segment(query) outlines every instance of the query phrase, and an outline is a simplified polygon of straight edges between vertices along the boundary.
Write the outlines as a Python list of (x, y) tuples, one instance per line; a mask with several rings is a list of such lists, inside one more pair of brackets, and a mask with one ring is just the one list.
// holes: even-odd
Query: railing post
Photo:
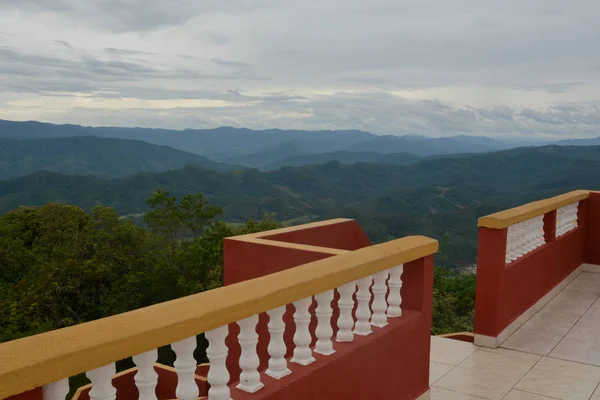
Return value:
[(497, 347), (496, 339), (501, 330), (499, 318), (499, 307), (501, 300), (504, 273), (506, 262), (507, 228), (499, 229), (480, 227), (478, 231), (478, 251), (476, 285), (475, 334), (475, 344), (487, 347)]
[(544, 236), (546, 243), (550, 243), (556, 239), (556, 232), (557, 214), (557, 210), (552, 210), (544, 215), (543, 222), (544, 220), (543, 230), (544, 228)]

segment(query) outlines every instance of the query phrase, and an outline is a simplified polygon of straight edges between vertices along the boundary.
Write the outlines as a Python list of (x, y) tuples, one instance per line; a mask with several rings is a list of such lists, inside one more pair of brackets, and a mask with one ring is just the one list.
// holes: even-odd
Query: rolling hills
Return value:
[(250, 169), (221, 173), (190, 165), (178, 170), (140, 173), (117, 179), (65, 175), (47, 171), (0, 182), (0, 213), (23, 204), (38, 205), (53, 201), (65, 202), (89, 208), (99, 204), (115, 207), (121, 215), (146, 211), (145, 199), (156, 189), (162, 187), (179, 197), (190, 192), (203, 192), (211, 202), (224, 206), (225, 218), (230, 221), (242, 221), (248, 218), (260, 218), (266, 213), (275, 213), (277, 219), (285, 221), (312, 216), (318, 219), (337, 217), (355, 217), (373, 240), (380, 241), (415, 233), (440, 238), (448, 232), (448, 256), (456, 266), (474, 263), (476, 251), (476, 218), (485, 214), (578, 188), (600, 189), (600, 147), (566, 147), (551, 146), (539, 148), (521, 148), (485, 154), (425, 160), (408, 166), (388, 164), (358, 163), (347, 165), (337, 162), (299, 167), (287, 167), (267, 172)]
[(155, 171), (159, 172), (174, 169), (179, 169), (188, 164), (192, 164), (217, 171), (230, 171), (239, 167), (210, 160), (206, 157), (174, 149), (170, 147), (151, 144), (142, 141), (85, 136), (81, 137), (50, 138), (46, 139), (0, 139), (0, 179), (7, 179), (26, 175), (43, 170), (67, 174), (88, 175), (95, 175), (105, 177), (120, 177), (133, 174), (137, 172)]

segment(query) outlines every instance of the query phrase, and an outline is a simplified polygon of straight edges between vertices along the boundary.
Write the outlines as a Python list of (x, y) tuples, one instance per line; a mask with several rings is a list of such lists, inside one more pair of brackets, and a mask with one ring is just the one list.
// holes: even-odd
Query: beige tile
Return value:
[(503, 400), (554, 400), (555, 398), (548, 397), (537, 394), (527, 393), (529, 392), (524, 392), (519, 390), (513, 389), (508, 394)]
[(600, 367), (557, 359), (546, 357), (544, 357), (532, 368), (536, 371), (543, 372), (568, 377), (580, 379), (596, 383), (600, 383)]
[(492, 400), (501, 400), (513, 387), (518, 382), (519, 378), (505, 376), (491, 373), (476, 369), (469, 369), (460, 367), (456, 367), (437, 382), (434, 386)]
[(567, 287), (567, 289), (573, 289), (597, 295), (600, 295), (600, 274), (590, 273), (582, 273), (571, 283)]
[(547, 355), (559, 343), (563, 336), (549, 334), (535, 330), (529, 326), (523, 326), (501, 345), (504, 348), (541, 355)]
[(590, 399), (591, 400), (600, 400), (600, 388), (597, 388), (596, 390)]
[(594, 391), (596, 387), (595, 383), (578, 379), (532, 370), (515, 386), (515, 389), (521, 390), (527, 392), (543, 395), (563, 400), (588, 400)]
[(567, 310), (572, 310), (580, 313), (586, 310), (598, 299), (598, 295), (596, 294), (567, 287), (553, 299), (551, 301), (545, 308), (561, 311), (561, 309)]
[(431, 385), (436, 382), (447, 373), (454, 368), (454, 366), (433, 361), (430, 361), (430, 375), (429, 384)]
[(551, 335), (560, 336), (564, 336), (575, 324), (583, 314), (571, 312), (559, 313), (549, 310), (543, 309), (523, 325), (524, 329), (533, 330)]
[(600, 366), (600, 340), (587, 340), (572, 338), (568, 334), (556, 347), (550, 354), (550, 357), (598, 366)]
[(475, 369), (483, 372), (505, 376), (510, 378), (521, 379), (536, 363), (541, 358), (540, 356), (503, 349), (481, 349), (473, 354), (459, 365), (459, 367), (469, 369)]
[(589, 340), (593, 341), (600, 337), (600, 318), (597, 316), (591, 316), (586, 313), (574, 326), (568, 333), (567, 337), (575, 339), (584, 340)]
[(462, 393), (452, 391), (436, 387), (431, 387), (431, 400), (479, 400), (483, 398), (477, 397)]
[(430, 360), (433, 361), (455, 366), (459, 364), (477, 350), (477, 347), (470, 343), (461, 341), (433, 336), (431, 339), (431, 351)]

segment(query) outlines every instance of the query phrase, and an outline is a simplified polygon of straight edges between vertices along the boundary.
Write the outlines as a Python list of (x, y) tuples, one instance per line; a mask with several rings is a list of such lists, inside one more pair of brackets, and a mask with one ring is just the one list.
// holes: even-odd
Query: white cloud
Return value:
[(202, 1), (116, 0), (0, 0), (0, 117), (8, 119), (39, 119), (50, 122), (185, 128), (231, 125), (255, 128), (363, 129), (379, 133), (416, 133), (440, 136), (454, 134), (600, 136), (600, 50), (600, 3), (593, 0), (474, 1), (414, 0), (331, 0), (327, 1), (255, 0)]

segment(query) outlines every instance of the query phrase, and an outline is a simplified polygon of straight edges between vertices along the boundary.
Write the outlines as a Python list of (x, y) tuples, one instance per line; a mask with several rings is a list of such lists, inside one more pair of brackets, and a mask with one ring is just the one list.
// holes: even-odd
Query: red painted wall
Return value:
[(433, 273), (433, 255), (405, 265), (402, 290), (404, 314), (401, 318), (389, 319), (389, 325), (382, 329), (376, 327), (371, 335), (364, 337), (356, 336), (352, 343), (335, 343), (336, 354), (330, 356), (314, 355), (317, 361), (308, 366), (304, 367), (289, 363), (292, 374), (278, 381), (261, 373), (265, 387), (255, 394), (248, 394), (236, 389), (233, 382), (231, 397), (237, 400), (262, 400), (349, 399), (380, 399), (413, 400), (428, 390)]
[[(358, 337), (350, 344), (333, 344), (337, 350), (335, 355), (327, 357), (314, 354), (318, 361), (307, 367), (301, 367), (290, 363), (293, 374), (279, 381), (264, 375), (268, 361), (268, 316), (264, 313), (259, 316), (257, 352), (261, 361), (260, 368), (266, 387), (257, 393), (251, 395), (238, 391), (235, 387), (240, 372), (238, 364), (241, 350), (237, 341), (239, 330), (238, 324), (231, 324), (228, 339), (229, 353), (227, 362), (231, 377), (232, 397), (237, 399), (247, 397), (271, 399), (306, 399), (317, 395), (321, 398), (376, 398), (413, 399), (428, 390), (429, 361), (433, 274), (433, 256), (405, 264), (402, 290), (404, 317), (394, 320), (384, 329), (373, 328), (376, 332), (366, 337)], [(225, 283), (230, 284), (262, 276), (331, 256), (323, 253), (285, 248), (225, 239), (224, 244)], [(262, 237), (266, 239), (340, 249), (353, 250), (371, 245), (367, 237), (356, 222), (350, 221), (338, 224)], [(292, 357), (294, 328), (293, 317), (294, 307), (288, 304), (284, 319), (286, 326), (284, 337), (288, 350), (287, 359)], [(334, 313), (332, 320), (334, 335), (337, 331), (336, 321), (339, 314), (337, 291), (332, 306)], [(313, 317), (310, 328), (314, 346), (316, 323), (314, 312), (316, 302), (310, 310)]]
[(546, 214), (544, 218), (544, 228), (546, 244), (512, 263), (505, 265), (505, 256), (507, 229), (479, 228), (475, 324), (475, 333), (495, 337), (582, 264), (591, 260), (600, 260), (600, 252), (597, 245), (593, 247), (590, 237), (600, 238), (600, 232), (597, 227), (591, 227), (590, 218), (595, 218), (595, 222), (600, 222), (600, 198), (596, 195), (593, 202), (599, 206), (590, 207), (588, 200), (580, 201), (579, 227), (555, 239), (556, 210)]
[(370, 246), (372, 244), (358, 223), (352, 220), (335, 224), (311, 228), (296, 230), (291, 232), (280, 234), (265, 236), (262, 238), (292, 243), (309, 245), (346, 250), (356, 250), (361, 248)]

